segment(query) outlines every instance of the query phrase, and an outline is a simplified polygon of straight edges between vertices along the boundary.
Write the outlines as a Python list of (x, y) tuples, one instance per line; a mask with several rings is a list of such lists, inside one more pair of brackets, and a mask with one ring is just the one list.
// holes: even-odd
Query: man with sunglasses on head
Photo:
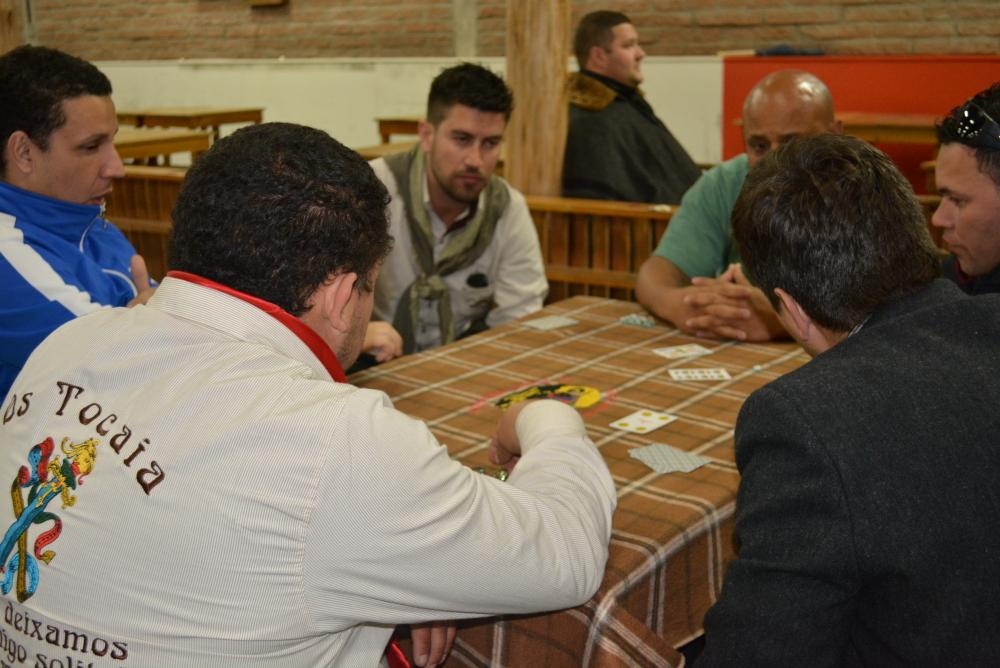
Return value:
[(942, 200), (932, 219), (932, 225), (943, 229), (943, 239), (952, 254), (943, 263), (944, 275), (954, 281), (969, 294), (1000, 292), (1000, 121), (1000, 83), (995, 83), (952, 111), (936, 127), (940, 145), (935, 168), (935, 178)]
[(144, 262), (120, 231), (102, 217), (105, 198), (111, 193), (113, 180), (124, 176), (123, 164), (112, 143), (118, 127), (110, 80), (89, 62), (47, 47), (21, 46), (0, 57), (0, 286), (0, 397), (1, 401), (32, 350), (54, 329), (71, 319), (110, 306), (123, 306), (145, 300), (152, 293)]

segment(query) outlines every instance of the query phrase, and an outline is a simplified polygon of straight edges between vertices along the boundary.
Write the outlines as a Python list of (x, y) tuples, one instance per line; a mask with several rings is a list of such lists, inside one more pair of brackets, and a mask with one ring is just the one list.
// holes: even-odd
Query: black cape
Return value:
[(584, 71), (570, 76), (568, 132), (563, 171), (563, 196), (641, 202), (677, 204), (686, 190), (700, 177), (701, 171), (685, 150), (655, 114), (638, 89), (631, 89), (605, 77)]

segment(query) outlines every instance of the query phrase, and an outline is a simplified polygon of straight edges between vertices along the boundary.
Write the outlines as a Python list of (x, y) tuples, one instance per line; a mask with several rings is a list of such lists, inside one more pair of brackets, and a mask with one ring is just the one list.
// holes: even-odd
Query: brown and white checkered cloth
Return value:
[[(386, 391), (399, 410), (423, 419), (454, 458), (472, 467), (490, 467), (486, 451), (500, 413), (494, 402), (508, 393), (537, 384), (584, 385), (601, 391), (602, 401), (581, 411), (590, 435), (604, 456), (618, 489), (608, 565), (600, 591), (583, 607), (546, 614), (463, 622), (447, 666), (544, 667), (682, 666), (683, 658), (674, 648), (700, 635), (703, 616), (719, 594), (724, 570), (733, 555), (731, 538), (738, 477), (733, 456), (733, 429), (740, 406), (753, 390), (805, 363), (807, 355), (793, 343), (750, 344), (696, 340), (662, 323), (647, 327), (620, 321), (622, 317), (642, 313), (638, 304), (592, 297), (575, 297), (546, 307), (543, 312), (424, 353), (406, 357), (357, 373), (351, 379), (356, 385)], [(657, 473), (628, 453), (631, 449), (659, 442), (709, 459), (709, 463), (689, 473)], [(642, 435), (613, 428), (609, 424), (642, 408), (674, 414), (679, 419)], [(673, 381), (669, 368), (721, 368), (728, 370), (730, 381)], [(654, 353), (653, 349), (697, 342), (713, 350), (710, 355), (669, 360)], [(528, 320), (556, 314), (572, 318), (577, 324), (541, 331), (523, 325)]]

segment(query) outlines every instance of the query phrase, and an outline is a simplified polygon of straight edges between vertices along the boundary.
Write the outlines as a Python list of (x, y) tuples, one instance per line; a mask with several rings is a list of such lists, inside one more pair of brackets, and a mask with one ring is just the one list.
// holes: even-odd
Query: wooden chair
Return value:
[(123, 232), (146, 262), (151, 276), (160, 281), (168, 269), (168, 242), (171, 226), (171, 213), (186, 172), (186, 168), (172, 167), (126, 165), (125, 177), (115, 182), (113, 191), (108, 198), (105, 214)]
[(124, 217), (116, 217), (113, 222), (122, 231), (145, 261), (151, 278), (161, 282), (168, 269), (168, 258), (169, 240), (172, 224), (168, 221), (162, 221), (148, 220)]
[(933, 194), (937, 193), (935, 173), (936, 161), (934, 160), (920, 162), (920, 167), (924, 175), (926, 189), (928, 193)]
[[(547, 301), (551, 302), (580, 294), (600, 296), (635, 301), (634, 291), (637, 272), (643, 261), (652, 254), (677, 207), (669, 206), (555, 197), (525, 196), (538, 233), (550, 289)], [(946, 254), (940, 230), (931, 225), (931, 217), (941, 201), (940, 195), (918, 195), (933, 242)]]
[[(677, 207), (671, 206), (556, 197), (525, 196), (537, 230), (550, 286), (549, 302), (580, 294), (593, 295), (634, 301), (636, 274), (643, 261), (653, 252)], [(107, 204), (106, 214), (126, 235), (146, 261), (152, 277), (160, 280), (168, 269), (167, 252), (171, 223), (171, 212), (185, 174), (184, 168), (133, 166), (126, 166), (126, 177), (117, 182)], [(931, 235), (937, 245), (943, 249), (940, 230), (930, 225), (931, 217), (942, 199), (939, 195), (918, 195)]]
[(945, 245), (942, 239), (943, 231), (931, 224), (932, 216), (941, 202), (941, 196), (937, 194), (925, 194), (916, 196), (921, 205), (930, 234), (935, 244), (943, 255), (948, 253)]
[(418, 132), (418, 125), (423, 116), (395, 116), (391, 117), (376, 118), (378, 129), (382, 145), (390, 143), (392, 135), (398, 135), (415, 136)]
[(550, 286), (548, 303), (579, 294), (600, 296), (635, 301), (634, 291), (638, 269), (655, 248), (676, 207), (671, 206), (557, 197), (525, 196), (537, 230)]

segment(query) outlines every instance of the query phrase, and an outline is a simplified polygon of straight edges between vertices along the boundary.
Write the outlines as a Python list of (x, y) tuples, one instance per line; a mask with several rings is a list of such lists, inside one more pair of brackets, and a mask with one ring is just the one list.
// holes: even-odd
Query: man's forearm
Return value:
[(639, 302), (656, 316), (669, 321), (678, 327), (683, 327), (684, 322), (692, 316), (693, 311), (684, 301), (686, 289), (690, 284), (690, 279), (674, 265), (666, 259), (653, 255), (645, 261), (638, 272), (636, 290), (636, 296)]

